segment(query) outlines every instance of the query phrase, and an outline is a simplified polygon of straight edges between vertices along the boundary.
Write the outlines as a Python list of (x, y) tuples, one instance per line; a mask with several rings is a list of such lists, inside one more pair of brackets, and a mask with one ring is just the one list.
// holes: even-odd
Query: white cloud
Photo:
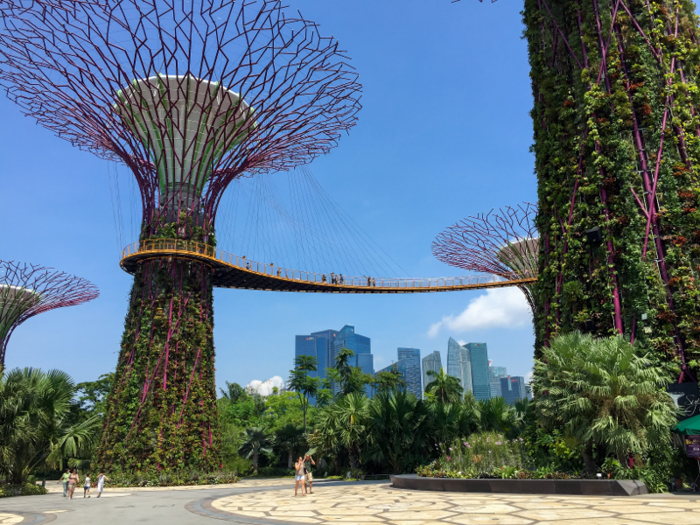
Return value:
[(245, 390), (251, 393), (256, 393), (262, 396), (270, 396), (273, 392), (273, 388), (276, 387), (280, 390), (284, 387), (285, 383), (283, 379), (279, 376), (274, 376), (266, 381), (256, 380), (252, 381), (246, 385)]
[(531, 371), (527, 373), (524, 378), (526, 384), (528, 384), (532, 381), (533, 375), (533, 371)]
[(523, 293), (518, 288), (512, 288), (488, 289), (486, 293), (470, 301), (466, 309), (457, 316), (452, 315), (443, 317), (442, 320), (431, 325), (428, 331), (428, 337), (436, 337), (442, 329), (447, 329), (453, 332), (465, 332), (478, 329), (499, 328), (515, 328), (523, 326), (531, 322), (532, 313)]

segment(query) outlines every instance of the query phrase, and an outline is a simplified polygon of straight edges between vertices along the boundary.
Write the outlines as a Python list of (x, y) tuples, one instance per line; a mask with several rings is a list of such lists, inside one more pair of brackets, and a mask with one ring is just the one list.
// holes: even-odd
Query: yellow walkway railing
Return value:
[(536, 281), (536, 276), (520, 275), (514, 273), (508, 276), (499, 276), (488, 274), (456, 277), (420, 278), (382, 278), (347, 276), (340, 274), (326, 274), (296, 270), (250, 260), (243, 256), (237, 256), (205, 244), (192, 241), (169, 239), (151, 239), (128, 245), (122, 252), (122, 268), (127, 260), (140, 255), (182, 255), (210, 261), (218, 266), (222, 264), (230, 268), (235, 268), (248, 273), (264, 276), (274, 279), (342, 288), (351, 288), (407, 290), (417, 290), (471, 288), (510, 286), (529, 284)]

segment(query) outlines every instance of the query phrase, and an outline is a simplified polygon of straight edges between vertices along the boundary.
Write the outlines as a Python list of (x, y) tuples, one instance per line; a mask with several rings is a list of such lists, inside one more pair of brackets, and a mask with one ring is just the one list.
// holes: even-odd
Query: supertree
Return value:
[(700, 355), (700, 293), (696, 281), (700, 251), (700, 214), (698, 210), (700, 154), (699, 98), (697, 81), (700, 52), (695, 4), (688, 0), (525, 0), (523, 17), (529, 49), (533, 95), (534, 150), (538, 180), (539, 208), (536, 224), (541, 234), (539, 281), (533, 291), (538, 313), (535, 328), (544, 341), (557, 332), (580, 329), (600, 335), (621, 333), (654, 349), (658, 359), (677, 362), (681, 369), (680, 381), (695, 380), (689, 368), (697, 368)]
[(8, 342), (15, 329), (26, 320), (38, 314), (62, 307), (79, 305), (99, 297), (99, 289), (88, 281), (53, 269), (31, 264), (0, 260), (0, 371), (4, 369), (5, 358)]
[[(287, 18), (279, 1), (180, 0), (106, 0), (69, 11), (54, 9), (31, 9), (5, 18), (0, 43), (4, 58), (0, 74), (11, 98), (42, 125), (79, 147), (128, 166), (137, 180), (143, 203), (142, 240), (159, 238), (191, 240), (215, 246), (214, 227), (217, 208), (225, 189), (235, 178), (291, 169), (327, 152), (356, 121), (360, 95), (358, 79), (334, 39), (320, 36), (317, 26), (299, 15)], [(196, 468), (207, 471), (220, 466), (214, 370), (212, 269), (201, 260), (157, 256), (143, 262), (136, 268), (114, 384), (110, 395), (98, 457), (100, 465), (133, 470)]]
[[(526, 202), (520, 205), (465, 218), (438, 235), (432, 245), (432, 252), (437, 259), (452, 266), (474, 272), (494, 274), (509, 280), (516, 279), (533, 279), (537, 277), (538, 250), (539, 240), (534, 223), (537, 207)], [(534, 312), (534, 306), (531, 282), (517, 286), (525, 296)]]

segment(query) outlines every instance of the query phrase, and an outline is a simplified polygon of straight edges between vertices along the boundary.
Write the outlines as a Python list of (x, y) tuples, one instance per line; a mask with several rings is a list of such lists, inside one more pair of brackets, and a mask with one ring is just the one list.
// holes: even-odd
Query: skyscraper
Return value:
[[(371, 376), (374, 374), (373, 359), (371, 352), (371, 342), (370, 338), (355, 333), (354, 326), (346, 325), (336, 334), (333, 344), (333, 348), (331, 362), (331, 367), (335, 362), (335, 358), (342, 348), (346, 348), (353, 351), (354, 355), (349, 364), (360, 368), (362, 372)], [(371, 397), (371, 389), (368, 384), (366, 388), (367, 395)], [(338, 387), (334, 386), (334, 391), (338, 392)]]
[(422, 359), (423, 388), (425, 388), (435, 379), (427, 374), (428, 371), (434, 371), (437, 375), (442, 367), (441, 357), (439, 351), (436, 350)]
[(295, 358), (301, 355), (306, 355), (316, 357), (318, 372), (311, 372), (309, 375), (323, 379), (327, 378), (327, 368), (331, 368), (334, 364), (332, 359), (333, 355), (333, 344), (338, 331), (328, 329), (323, 331), (315, 332), (308, 335), (297, 335), (295, 338)]
[(489, 366), (487, 343), (469, 343), (465, 345), (469, 352), (471, 367), (472, 389), (476, 400), (488, 400), (491, 396), (490, 389)]
[(472, 385), (472, 379), (470, 358), (468, 349), (461, 345), (451, 337), (448, 342), (447, 371), (448, 374), (457, 378), (460, 382), (465, 394), (473, 390)]
[(398, 369), (406, 383), (406, 389), (420, 399), (422, 395), (421, 380), (421, 373), (420, 350), (415, 348), (400, 348), (397, 349), (398, 355)]
[(502, 394), (505, 400), (509, 404), (514, 404), (517, 400), (526, 398), (527, 396), (524, 377), (520, 376), (508, 376), (501, 378), (501, 384)]
[(491, 393), (491, 397), (502, 397), (501, 378), (507, 376), (507, 372), (506, 367), (490, 366), (489, 369), (489, 373)]

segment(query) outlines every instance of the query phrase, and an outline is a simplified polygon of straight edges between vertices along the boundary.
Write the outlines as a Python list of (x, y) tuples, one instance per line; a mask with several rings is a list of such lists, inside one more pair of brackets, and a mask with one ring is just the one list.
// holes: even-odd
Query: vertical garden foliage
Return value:
[(696, 81), (700, 66), (698, 21), (692, 1), (610, 0), (526, 0), (523, 13), (529, 50), (534, 103), (532, 113), (539, 198), (540, 276), (535, 289), (537, 337), (545, 343), (556, 334), (577, 329), (603, 336), (621, 332), (654, 348), (657, 359), (676, 360), (689, 378), (686, 362), (694, 369), (700, 352), (700, 315), (696, 279), (700, 254), (700, 214), (698, 210), (700, 154), (700, 95)]
[[(214, 377), (213, 313), (211, 270), (205, 263), (179, 258), (154, 258), (141, 263), (135, 275), (115, 380), (110, 396), (99, 454), (99, 465), (112, 469), (133, 470), (179, 470), (190, 468), (209, 472), (220, 467), (218, 418)], [(176, 231), (201, 241), (204, 236), (200, 227), (191, 228), (191, 222), (183, 212), (178, 224), (164, 224), (155, 231), (161, 236), (174, 239)]]

